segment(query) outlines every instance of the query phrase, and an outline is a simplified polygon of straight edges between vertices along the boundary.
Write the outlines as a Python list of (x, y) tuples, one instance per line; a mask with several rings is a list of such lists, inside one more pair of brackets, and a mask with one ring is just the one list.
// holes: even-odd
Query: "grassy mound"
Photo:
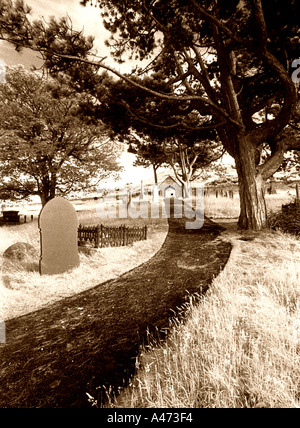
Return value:
[(273, 213), (269, 215), (268, 224), (271, 229), (276, 230), (280, 230), (283, 232), (290, 233), (297, 236), (300, 236), (300, 204), (295, 201), (290, 203), (282, 205), (282, 209), (279, 212)]

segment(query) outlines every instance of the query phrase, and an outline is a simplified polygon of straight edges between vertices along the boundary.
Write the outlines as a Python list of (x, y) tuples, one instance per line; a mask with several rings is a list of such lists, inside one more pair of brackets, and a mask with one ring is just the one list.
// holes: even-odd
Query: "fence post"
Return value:
[(99, 246), (99, 225), (97, 225), (95, 229), (96, 229), (95, 232), (95, 248), (98, 248)]
[(123, 231), (122, 226), (123, 225), (119, 226), (119, 228), (118, 239), (117, 237), (120, 246), (123, 246)]
[(78, 229), (78, 245), (80, 245), (81, 241), (81, 229), (80, 231), (81, 227), (81, 224), (79, 224)]
[(104, 247), (103, 246), (103, 226), (104, 225), (100, 224), (100, 248)]
[(123, 225), (121, 226), (122, 232), (122, 246), (125, 246), (125, 225)]
[(125, 246), (134, 242), (148, 239), (147, 238), (147, 233), (148, 229), (147, 225), (140, 227), (126, 227), (126, 225), (122, 225), (118, 227), (106, 227), (99, 223), (97, 226), (84, 226), (81, 224), (79, 224), (78, 229), (78, 245), (86, 243), (87, 246), (88, 242), (94, 243), (94, 248), (102, 248), (108, 246)]

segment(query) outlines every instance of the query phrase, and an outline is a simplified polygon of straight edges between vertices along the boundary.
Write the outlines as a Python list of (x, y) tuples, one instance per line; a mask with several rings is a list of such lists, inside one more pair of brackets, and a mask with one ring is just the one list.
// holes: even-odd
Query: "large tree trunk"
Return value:
[(42, 206), (43, 208), (46, 204), (46, 203), (55, 197), (55, 194), (51, 193), (51, 194), (48, 192), (46, 191), (39, 194), (41, 200)]
[(256, 153), (255, 146), (250, 144), (246, 137), (241, 139), (239, 146), (239, 153), (236, 154), (235, 159), (239, 183), (240, 209), (240, 214), (238, 224), (241, 229), (260, 230), (267, 226), (267, 212), (265, 200), (265, 181), (262, 176), (258, 171), (256, 163)]
[(41, 201), (42, 206), (43, 208), (46, 204), (48, 200), (47, 199), (47, 195), (44, 193), (39, 193), (39, 194)]
[(50, 178), (47, 176), (43, 177), (42, 183), (39, 187), (39, 195), (41, 200), (42, 206), (43, 208), (47, 202), (55, 197), (56, 191), (56, 176), (53, 174)]

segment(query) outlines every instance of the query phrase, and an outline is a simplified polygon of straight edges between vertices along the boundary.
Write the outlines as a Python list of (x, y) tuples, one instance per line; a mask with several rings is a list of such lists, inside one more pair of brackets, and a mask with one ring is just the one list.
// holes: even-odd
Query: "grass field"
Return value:
[(167, 231), (167, 219), (99, 219), (95, 210), (95, 204), (88, 202), (81, 205), (81, 209), (78, 213), (79, 222), (83, 224), (94, 225), (101, 222), (106, 225), (116, 225), (125, 224), (133, 226), (141, 226), (147, 224), (148, 228), (148, 238), (144, 241), (137, 242), (130, 246), (96, 249), (90, 256), (80, 253), (80, 266), (70, 272), (58, 275), (40, 275), (38, 269), (38, 258), (35, 262), (35, 268), (30, 270), (21, 265), (10, 265), (6, 268), (2, 255), (6, 248), (17, 242), (26, 242), (32, 245), (39, 251), (40, 245), (40, 236), (35, 212), (35, 221), (15, 226), (1, 226), (0, 231), (0, 257), (2, 268), (0, 280), (0, 320), (6, 320), (39, 309), (53, 302), (85, 290), (105, 281), (116, 277), (146, 261), (156, 253), (164, 241)]
[(170, 328), (171, 332), (167, 341), (160, 344), (156, 342), (142, 349), (137, 364), (137, 371), (130, 387), (123, 391), (116, 401), (111, 401), (110, 407), (195, 408), (247, 408), (264, 407), (268, 408), (300, 407), (300, 391), (300, 240), (278, 232), (274, 233), (262, 232), (246, 236), (240, 241), (241, 236), (234, 228), (223, 234), (224, 238), (229, 239), (233, 245), (233, 250), (229, 261), (224, 270), (215, 280), (205, 297), (192, 301), (182, 309), (184, 314), (182, 319), (173, 319)]
[[(238, 214), (238, 198), (231, 199), (210, 197), (205, 200), (205, 215), (218, 219), (234, 218), (234, 222), (222, 223), (228, 228), (222, 236), (233, 244), (233, 250), (230, 259), (223, 272), (217, 277), (204, 297), (196, 296), (182, 308), (182, 317), (170, 320), (170, 333), (167, 340), (161, 343), (150, 339), (148, 345), (142, 348), (137, 364), (137, 371), (130, 386), (122, 392), (116, 400), (111, 400), (107, 407), (208, 408), (271, 407), (299, 407), (300, 389), (300, 241), (296, 237), (278, 232), (239, 232), (235, 224)], [(149, 220), (149, 240), (129, 247), (102, 249), (91, 257), (81, 256), (81, 267), (69, 273), (43, 278), (36, 272), (25, 272), (21, 269), (9, 273), (8, 279), (2, 274), (0, 318), (6, 319), (31, 310), (80, 291), (86, 284), (90, 287), (130, 269), (150, 257), (160, 248), (166, 234), (166, 220)], [(1, 229), (1, 254), (7, 246), (17, 241), (23, 241), (38, 245), (37, 223)], [(267, 195), (267, 205), (269, 212), (274, 211), (292, 199), (289, 194)], [(82, 204), (79, 214), (81, 223), (94, 224), (96, 219), (90, 208)], [(133, 220), (140, 225), (145, 219)], [(110, 224), (120, 224), (111, 218)]]
[[(233, 199), (224, 197), (217, 198), (213, 196), (205, 197), (205, 215), (213, 219), (214, 218), (238, 218), (240, 209), (239, 204), (239, 198), (237, 194), (235, 194)], [(270, 195), (268, 193), (266, 196), (266, 201), (267, 209), (269, 213), (279, 211), (282, 205), (289, 202), (294, 199), (293, 195), (285, 191)]]
[[(111, 399), (108, 407), (155, 408), (290, 408), (300, 407), (300, 241), (296, 237), (279, 232), (238, 232), (235, 222), (231, 223), (223, 220), (223, 225), (228, 228), (222, 236), (233, 244), (233, 249), (230, 259), (224, 270), (214, 281), (205, 297), (197, 296), (182, 309), (182, 317), (173, 319), (170, 324), (170, 334), (167, 341), (160, 343), (157, 339), (141, 349), (140, 356), (136, 363), (136, 374), (130, 386), (122, 392), (115, 400)], [(225, 198), (206, 198), (206, 214), (219, 219), (238, 216), (238, 201)], [(267, 195), (267, 207), (269, 212), (278, 211), (283, 203), (291, 202), (291, 195)]]

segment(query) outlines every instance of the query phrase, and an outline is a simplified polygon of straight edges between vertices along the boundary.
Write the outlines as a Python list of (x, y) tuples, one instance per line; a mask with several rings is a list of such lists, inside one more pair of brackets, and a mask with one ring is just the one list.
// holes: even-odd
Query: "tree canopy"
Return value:
[[(134, 87), (123, 81), (115, 81), (104, 74), (100, 77), (105, 79), (105, 83), (100, 86), (102, 90), (94, 91), (95, 97), (100, 101), (97, 107), (85, 105), (87, 113), (101, 117), (110, 129), (112, 138), (120, 139), (130, 145), (130, 151), (138, 155), (136, 165), (152, 166), (154, 170), (155, 182), (157, 182), (156, 169), (163, 165), (171, 167), (178, 181), (189, 188), (189, 182), (196, 178), (196, 174), (220, 158), (224, 152), (219, 141), (216, 131), (208, 125), (208, 129), (204, 126), (199, 130), (198, 125), (201, 116), (193, 109), (187, 108), (184, 114), (181, 106), (174, 101), (161, 100), (151, 94), (147, 94), (140, 88)], [(147, 83), (157, 90), (164, 88), (164, 81), (156, 75), (150, 79), (134, 77), (134, 81), (141, 85)]]
[(4, 194), (22, 198), (31, 195), (39, 195), (43, 205), (57, 194), (63, 195), (80, 190), (95, 189), (100, 180), (115, 175), (120, 168), (117, 163), (118, 149), (107, 141), (107, 134), (103, 124), (92, 124), (87, 117), (82, 118), (80, 106), (86, 96), (79, 95), (70, 90), (64, 83), (45, 78), (39, 74), (26, 71), (22, 66), (7, 68), (5, 84), (0, 85), (0, 191)]
[[(104, 59), (92, 55), (92, 39), (73, 29), (67, 19), (57, 21), (53, 18), (48, 25), (40, 21), (31, 22), (27, 17), (28, 10), (21, 1), (0, 0), (0, 38), (10, 41), (18, 47), (25, 46), (40, 51), (44, 58), (46, 65), (54, 74), (61, 70), (70, 75), (78, 87), (90, 91), (104, 92), (104, 78), (96, 74), (102, 69), (112, 73), (141, 92), (141, 99), (135, 96), (131, 103), (127, 98), (123, 104), (132, 115), (145, 119), (157, 128), (161, 126), (179, 130), (189, 126), (191, 112), (197, 119), (193, 126), (200, 136), (209, 131), (217, 134), (227, 152), (234, 158), (239, 179), (240, 200), (241, 208), (239, 224), (242, 228), (259, 229), (265, 226), (267, 215), (264, 197), (264, 183), (281, 166), (286, 150), (300, 150), (299, 139), (284, 138), (284, 132), (292, 117), (297, 100), (296, 85), (291, 78), (291, 65), (299, 55), (299, 2), (295, 0), (213, 0), (172, 0), (168, 2), (161, 0), (97, 0), (105, 26), (112, 34), (109, 44), (117, 61), (125, 61), (127, 55), (137, 61), (148, 61), (148, 66), (136, 67), (133, 74), (124, 75), (106, 64)], [(153, 108), (147, 118), (147, 102), (153, 103), (153, 96), (158, 107), (158, 114), (155, 118)], [(269, 157), (260, 156), (266, 144), (269, 148)], [(261, 115), (268, 110), (269, 114)]]

